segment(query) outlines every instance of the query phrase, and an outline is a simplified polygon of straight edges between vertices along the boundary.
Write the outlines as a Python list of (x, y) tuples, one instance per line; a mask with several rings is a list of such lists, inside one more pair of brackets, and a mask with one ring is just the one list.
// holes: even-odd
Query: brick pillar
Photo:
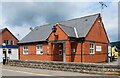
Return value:
[(65, 45), (66, 47), (66, 62), (71, 62), (71, 42), (70, 41), (66, 41)]
[(53, 44), (49, 42), (48, 44), (49, 48), (50, 60), (51, 61), (53, 61), (53, 49), (52, 51), (53, 47)]

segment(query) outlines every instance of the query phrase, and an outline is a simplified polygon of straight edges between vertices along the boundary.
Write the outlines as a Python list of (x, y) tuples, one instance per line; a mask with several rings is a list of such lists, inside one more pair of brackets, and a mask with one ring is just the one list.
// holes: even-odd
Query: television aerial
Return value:
[(101, 2), (98, 3), (101, 5), (101, 18), (103, 15), (103, 11), (104, 7), (108, 7), (107, 6), (105, 3)]

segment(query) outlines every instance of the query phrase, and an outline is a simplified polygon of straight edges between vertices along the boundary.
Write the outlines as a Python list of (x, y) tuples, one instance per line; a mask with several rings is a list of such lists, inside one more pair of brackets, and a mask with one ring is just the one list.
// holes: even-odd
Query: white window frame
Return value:
[[(36, 45), (36, 54), (38, 54), (42, 55), (43, 54), (42, 45), (43, 44), (40, 44)], [(38, 47), (39, 47), (39, 48), (38, 49)]]
[(95, 52), (95, 50), (94, 46), (95, 48), (94, 42), (90, 42), (90, 54), (95, 54), (94, 50)]
[(23, 47), (23, 54), (28, 54), (28, 46), (26, 45), (24, 46)]

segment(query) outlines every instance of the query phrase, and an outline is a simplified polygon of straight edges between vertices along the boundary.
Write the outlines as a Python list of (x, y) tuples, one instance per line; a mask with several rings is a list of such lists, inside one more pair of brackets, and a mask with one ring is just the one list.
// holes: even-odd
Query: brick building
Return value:
[(107, 44), (109, 40), (108, 39), (100, 14), (93, 14), (95, 15), (91, 15), (83, 17), (61, 22), (56, 23), (54, 27), (53, 28), (53, 24), (50, 24), (36, 27), (17, 44), (19, 44), (20, 60), (41, 60), (54, 61), (73, 62), (91, 62), (89, 63), (98, 62), (105, 62), (107, 59)]
[(4, 61), (3, 60), (3, 57), (10, 59), (16, 59), (17, 61), (18, 57), (18, 48), (17, 44), (18, 40), (7, 28), (2, 28), (4, 29), (0, 29), (0, 62)]

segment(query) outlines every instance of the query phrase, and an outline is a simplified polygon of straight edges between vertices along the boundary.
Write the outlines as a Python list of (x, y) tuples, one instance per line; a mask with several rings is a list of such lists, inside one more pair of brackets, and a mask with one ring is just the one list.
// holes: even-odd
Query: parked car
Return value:
[(112, 58), (117, 59), (118, 59), (118, 49), (116, 47), (112, 47), (112, 52), (114, 57)]

